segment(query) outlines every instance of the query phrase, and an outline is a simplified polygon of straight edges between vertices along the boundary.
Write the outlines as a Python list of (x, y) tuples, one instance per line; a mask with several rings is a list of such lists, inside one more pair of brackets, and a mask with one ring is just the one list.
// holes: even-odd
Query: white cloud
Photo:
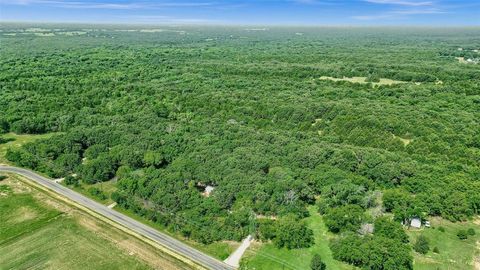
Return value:
[(393, 18), (398, 17), (402, 17), (412, 15), (417, 15), (438, 14), (442, 14), (447, 13), (447, 12), (434, 8), (430, 8), (428, 9), (415, 9), (395, 10), (386, 12), (378, 14), (368, 15), (363, 15), (353, 16), (352, 18), (359, 20), (375, 20)]
[(424, 10), (399, 10), (390, 12), (393, 14), (404, 15), (408, 15), (425, 14), (443, 14), (447, 13), (447, 12), (436, 9), (428, 9)]
[(362, 0), (365, 2), (377, 4), (396, 6), (396, 9), (388, 10), (378, 14), (372, 14), (353, 16), (352, 18), (359, 20), (374, 20), (394, 18), (409, 16), (413, 15), (430, 14), (441, 14), (446, 13), (443, 8), (440, 8), (437, 1), (425, 1), (403, 0)]

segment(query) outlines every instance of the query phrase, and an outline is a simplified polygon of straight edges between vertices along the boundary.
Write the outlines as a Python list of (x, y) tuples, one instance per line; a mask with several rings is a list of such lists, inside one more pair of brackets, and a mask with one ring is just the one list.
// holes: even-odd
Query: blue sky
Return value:
[(291, 25), (436, 25), (441, 26), (480, 25), (480, 0), (326, 0), (174, 0), (22, 0), (0, 0), (0, 21), (68, 22), (115, 23), (174, 24), (210, 24)]

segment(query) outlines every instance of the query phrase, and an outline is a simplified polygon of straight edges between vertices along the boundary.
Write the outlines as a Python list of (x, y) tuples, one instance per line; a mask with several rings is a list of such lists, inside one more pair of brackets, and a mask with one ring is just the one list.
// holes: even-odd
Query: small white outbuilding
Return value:
[(421, 228), (422, 224), (422, 222), (420, 218), (412, 218), (411, 222), (410, 223), (410, 227), (417, 228), (417, 229)]
[(204, 193), (208, 196), (212, 193), (215, 188), (215, 187), (208, 185), (207, 185), (205, 189)]

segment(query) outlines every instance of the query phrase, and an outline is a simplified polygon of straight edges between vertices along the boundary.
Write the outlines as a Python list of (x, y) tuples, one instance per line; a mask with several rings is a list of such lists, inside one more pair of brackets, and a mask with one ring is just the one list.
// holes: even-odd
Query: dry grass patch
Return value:
[(95, 220), (89, 216), (78, 211), (74, 211), (74, 219), (83, 227), (94, 233), (102, 238), (107, 240), (130, 256), (134, 256), (142, 260), (155, 269), (191, 269), (186, 266), (181, 264), (174, 259), (162, 253), (158, 250), (147, 244), (112, 227), (106, 224)]
[(35, 219), (38, 215), (38, 213), (33, 209), (29, 207), (23, 206), (22, 206), (13, 213), (13, 218), (7, 221), (9, 222), (16, 223), (14, 224), (19, 223)]
[(395, 135), (393, 135), (393, 137), (401, 141), (405, 147), (406, 146), (409, 145), (413, 140), (414, 139), (409, 139), (400, 137)]
[(327, 76), (323, 76), (319, 78), (321, 79), (319, 80), (328, 80), (337, 82), (340, 81), (346, 81), (352, 83), (366, 84), (371, 83), (374, 87), (377, 86), (386, 85), (391, 86), (391, 85), (407, 83), (408, 82), (402, 81), (394, 80), (383, 78), (381, 78), (379, 82), (367, 82), (367, 77), (350, 77), (336, 78)]
[(465, 59), (464, 57), (456, 57), (456, 59), (457, 59), (459, 63), (467, 64), (468, 63)]

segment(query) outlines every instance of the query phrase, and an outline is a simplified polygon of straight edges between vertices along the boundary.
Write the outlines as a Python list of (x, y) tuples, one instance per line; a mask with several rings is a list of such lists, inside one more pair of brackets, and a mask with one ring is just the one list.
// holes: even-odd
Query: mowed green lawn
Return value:
[[(472, 221), (459, 223), (454, 223), (439, 218), (431, 219), (433, 228), (428, 228), (416, 231), (407, 231), (413, 244), (419, 235), (424, 235), (430, 240), (430, 250), (425, 256), (414, 252), (414, 269), (423, 270), (437, 269), (444, 270), (450, 270), (479, 269), (479, 264), (475, 269), (474, 264), (475, 257), (479, 258), (480, 254), (480, 225), (476, 224)], [(477, 233), (473, 236), (469, 236), (467, 240), (460, 240), (456, 235), (459, 230), (467, 230), (472, 227)], [(439, 248), (439, 255), (432, 251), (435, 246)], [(438, 229), (439, 227), (444, 227), (445, 233)]]
[(7, 140), (7, 142), (2, 144), (0, 142), (0, 163), (9, 164), (8, 160), (6, 160), (5, 156), (8, 148), (19, 148), (23, 145), (27, 143), (32, 142), (39, 139), (44, 139), (49, 138), (57, 133), (52, 133), (37, 135), (26, 134), (20, 135), (13, 133), (8, 133), (6, 134), (0, 134), (0, 137)]
[(0, 269), (103, 269), (107, 270), (114, 269), (150, 269), (144, 263), (137, 260), (134, 256), (130, 256), (115, 246), (115, 245), (78, 224), (72, 216), (60, 212), (40, 202), (28, 192), (17, 193), (4, 183), (0, 181)]
[[(414, 270), (453, 270), (480, 269), (480, 220), (476, 222), (471, 221), (454, 223), (438, 218), (431, 219), (432, 227), (419, 230), (408, 230), (407, 232), (413, 245), (418, 235), (425, 235), (430, 241), (430, 250), (426, 255), (422, 255), (413, 251), (414, 261)], [(245, 258), (242, 262), (242, 269), (255, 269), (259, 270), (268, 269), (310, 269), (310, 262), (312, 257), (315, 253), (319, 254), (329, 270), (334, 270), (355, 269), (355, 267), (342, 263), (333, 259), (328, 244), (329, 240), (332, 236), (327, 230), (320, 215), (316, 212), (315, 207), (309, 207), (311, 215), (307, 220), (310, 228), (314, 231), (315, 239), (315, 245), (307, 249), (290, 250), (277, 248), (271, 243), (263, 244), (258, 248), (251, 248), (246, 254)], [(459, 240), (456, 234), (460, 230), (467, 230), (472, 227), (477, 233), (473, 236), (469, 236), (467, 240)], [(433, 253), (434, 246), (439, 248), (439, 254)], [(446, 231), (439, 230), (439, 227), (443, 227)], [(475, 267), (475, 258), (477, 258), (477, 264)]]
[(307, 218), (308, 225), (313, 230), (315, 239), (315, 245), (306, 249), (289, 250), (285, 248), (281, 249), (276, 248), (272, 243), (263, 244), (260, 248), (253, 248), (248, 250), (242, 263), (242, 269), (272, 270), (275, 269), (310, 269), (311, 260), (314, 254), (319, 254), (329, 270), (339, 270), (354, 269), (354, 267), (348, 265), (340, 262), (333, 259), (331, 251), (328, 245), (331, 236), (323, 222), (323, 220), (316, 210), (316, 207), (312, 206), (309, 209), (311, 216)]

